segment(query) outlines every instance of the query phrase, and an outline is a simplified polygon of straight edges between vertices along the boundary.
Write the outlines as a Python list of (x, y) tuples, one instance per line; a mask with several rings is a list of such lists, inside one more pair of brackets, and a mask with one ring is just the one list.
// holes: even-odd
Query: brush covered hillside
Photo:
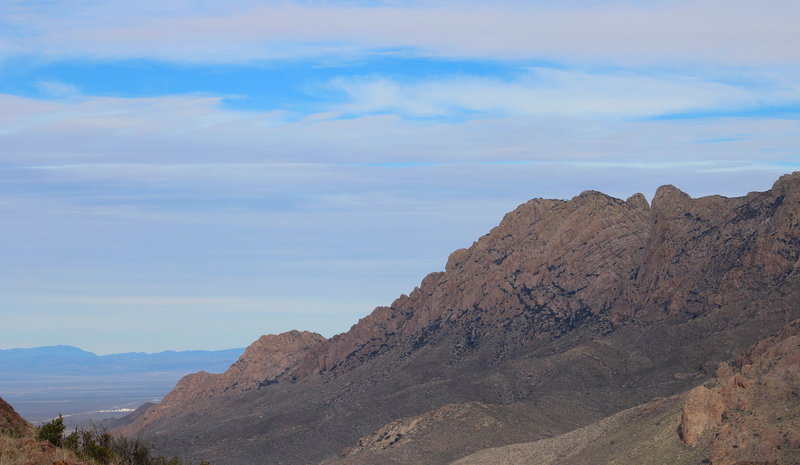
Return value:
[(27, 435), (33, 432), (33, 426), (18, 414), (14, 408), (0, 397), (0, 433), (1, 433), (11, 436), (22, 436)]
[(345, 333), (327, 339), (316, 334), (297, 331), (260, 338), (222, 375), (201, 373), (185, 377), (161, 403), (143, 410), (118, 432), (152, 438), (164, 453), (208, 459), (217, 464), (301, 464), (318, 463), (447, 464), (484, 449), (538, 441), (575, 431), (658, 398), (667, 398), (649, 409), (672, 416), (680, 402), (673, 397), (709, 380), (721, 362), (730, 360), (800, 316), (800, 172), (780, 178), (770, 190), (736, 198), (713, 196), (694, 199), (671, 185), (659, 188), (650, 206), (640, 193), (624, 201), (590, 190), (568, 201), (533, 199), (505, 216), (499, 225), (468, 248), (453, 252), (443, 272), (430, 273), (412, 293), (402, 296), (387, 307), (379, 307)]
[[(114, 437), (106, 431), (96, 428), (67, 430), (61, 415), (39, 426), (35, 427), (21, 417), (12, 406), (0, 397), (0, 465), (192, 465), (176, 457), (168, 458), (153, 454), (150, 445), (137, 439), (132, 440), (122, 437)], [(207, 461), (198, 465), (209, 465)]]
[(70, 451), (57, 447), (46, 441), (40, 441), (35, 438), (35, 428), (20, 416), (13, 407), (0, 397), (0, 464), (7, 465), (77, 465), (81, 463), (85, 465), (97, 465), (84, 463), (77, 455)]

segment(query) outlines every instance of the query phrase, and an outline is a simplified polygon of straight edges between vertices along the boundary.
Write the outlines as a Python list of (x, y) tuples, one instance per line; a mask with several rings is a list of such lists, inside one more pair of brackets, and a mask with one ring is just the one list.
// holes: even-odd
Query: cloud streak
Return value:
[(11, 0), (0, 12), (5, 19), (5, 35), (0, 53), (6, 57), (26, 53), (48, 57), (145, 58), (183, 62), (208, 62), (227, 63), (305, 57), (344, 56), (351, 57), (379, 53), (405, 53), (444, 57), (484, 57), (513, 59), (537, 57), (627, 63), (645, 63), (681, 61), (735, 65), (756, 63), (797, 65), (800, 60), (792, 44), (800, 41), (795, 19), (800, 15), (800, 5), (791, 0), (774, 0), (758, 3), (741, 0), (676, 0), (665, 2), (493, 2), (491, 6), (478, 2), (391, 2), (366, 5), (354, 2), (278, 2), (265, 6), (258, 2), (225, 2), (223, 6), (196, 1), (169, 8), (157, 2), (96, 1), (31, 3)]
[(420, 82), (400, 82), (382, 77), (369, 77), (338, 79), (331, 83), (332, 88), (345, 92), (351, 101), (342, 108), (347, 113), (393, 112), (414, 117), (450, 116), (470, 111), (473, 115), (498, 114), (525, 115), (547, 114), (586, 117), (637, 118), (712, 109), (752, 108), (771, 103), (800, 102), (800, 89), (796, 86), (752, 87), (720, 82), (696, 76), (669, 74), (653, 75), (628, 71), (594, 72), (541, 68), (534, 69), (514, 81), (472, 77), (460, 77), (428, 80)]

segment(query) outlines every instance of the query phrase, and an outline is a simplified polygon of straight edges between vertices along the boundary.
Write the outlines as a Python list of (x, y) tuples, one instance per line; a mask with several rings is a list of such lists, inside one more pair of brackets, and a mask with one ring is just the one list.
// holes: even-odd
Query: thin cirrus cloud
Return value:
[(741, 108), (754, 108), (773, 102), (800, 102), (800, 90), (796, 87), (779, 87), (768, 91), (690, 76), (670, 75), (652, 75), (624, 72), (593, 73), (577, 70), (559, 70), (543, 68), (534, 70), (516, 81), (460, 77), (418, 82), (400, 82), (383, 77), (363, 77), (335, 79), (329, 85), (346, 93), (350, 101), (342, 107), (342, 111), (355, 113), (396, 112), (410, 116), (428, 117), (453, 115), (465, 111), (474, 114), (505, 114), (522, 115), (549, 114), (588, 117), (607, 117), (640, 118), (696, 111), (712, 108), (736, 109)]
[(775, 0), (763, 2), (707, 0), (696, 2), (681, 0), (666, 2), (493, 2), (491, 6), (478, 2), (339, 2), (278, 2), (267, 4), (243, 1), (217, 5), (196, 1), (168, 7), (161, 2), (83, 2), (76, 4), (9, 2), (2, 10), (7, 32), (1, 54), (37, 53), (47, 56), (90, 56), (104, 58), (146, 58), (185, 62), (235, 62), (331, 55), (351, 57), (400, 49), (424, 55), (517, 58), (530, 56), (648, 63), (668, 61), (712, 62), (724, 64), (761, 63), (799, 63), (793, 44), (800, 40), (794, 19), (800, 16), (800, 6), (792, 0)]

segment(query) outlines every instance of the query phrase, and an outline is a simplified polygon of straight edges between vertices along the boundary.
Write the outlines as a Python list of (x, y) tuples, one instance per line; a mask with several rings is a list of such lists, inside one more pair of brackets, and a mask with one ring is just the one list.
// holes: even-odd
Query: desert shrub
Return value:
[[(48, 441), (57, 446), (70, 450), (83, 459), (101, 465), (192, 465), (188, 463), (184, 463), (179, 457), (164, 457), (156, 455), (153, 451), (151, 445), (139, 439), (130, 439), (122, 437), (114, 437), (106, 431), (93, 427), (86, 429), (77, 428), (66, 436), (64, 434), (65, 429), (63, 418), (61, 415), (47, 423), (40, 426), (37, 430), (37, 439)], [(201, 462), (200, 465), (211, 465), (207, 462)]]
[(62, 415), (59, 414), (59, 416), (37, 428), (37, 440), (44, 441), (48, 441), (52, 444), (61, 447), (63, 440), (63, 435), (65, 428)]
[(90, 429), (77, 431), (79, 439), (78, 448), (74, 451), (83, 458), (93, 460), (103, 465), (111, 463), (115, 456), (112, 446), (112, 437), (107, 431), (101, 431), (94, 427)]
[(62, 447), (73, 451), (77, 450), (80, 441), (79, 436), (77, 431), (73, 431), (63, 439)]
[(150, 463), (151, 459), (151, 447), (137, 438), (132, 440), (127, 438), (122, 437), (114, 440), (114, 449), (119, 461), (119, 465), (142, 465)]

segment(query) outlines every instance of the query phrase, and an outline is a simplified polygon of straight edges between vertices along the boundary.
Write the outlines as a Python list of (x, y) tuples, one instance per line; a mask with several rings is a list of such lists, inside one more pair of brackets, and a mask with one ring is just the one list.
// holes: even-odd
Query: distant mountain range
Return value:
[(0, 375), (6, 380), (17, 378), (29, 378), (37, 376), (94, 376), (177, 371), (189, 372), (201, 370), (224, 372), (245, 350), (241, 348), (213, 351), (194, 350), (190, 351), (166, 351), (152, 354), (138, 352), (104, 355), (97, 355), (72, 346), (57, 345), (31, 348), (0, 350)]
[(162, 453), (225, 465), (272, 464), (381, 465), (514, 464), (542, 463), (555, 464), (797, 464), (800, 457), (800, 329), (800, 277), (800, 172), (781, 177), (770, 190), (735, 198), (712, 196), (694, 199), (672, 186), (660, 187), (650, 205), (641, 193), (624, 200), (590, 190), (567, 201), (534, 199), (519, 206), (469, 248), (452, 252), (444, 271), (431, 273), (411, 292), (364, 317), (347, 332), (330, 338), (298, 331), (260, 337), (224, 374), (189, 374), (158, 404), (144, 407), (130, 415), (116, 432), (155, 440)]

